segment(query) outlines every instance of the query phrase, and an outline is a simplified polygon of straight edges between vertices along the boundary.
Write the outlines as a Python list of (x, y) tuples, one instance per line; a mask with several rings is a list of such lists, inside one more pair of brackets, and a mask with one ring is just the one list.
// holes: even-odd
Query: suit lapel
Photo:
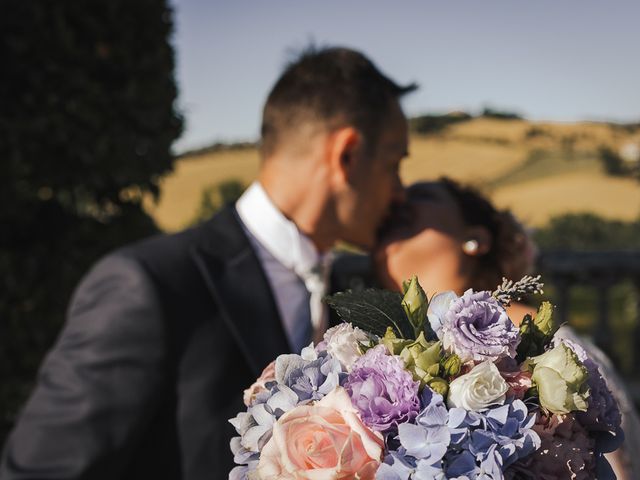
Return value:
[(234, 208), (227, 207), (201, 228), (202, 236), (192, 251), (192, 255), (220, 311), (221, 316), (242, 350), (257, 378), (263, 369), (280, 354), (290, 351), (269, 283), (256, 255), (243, 230)]

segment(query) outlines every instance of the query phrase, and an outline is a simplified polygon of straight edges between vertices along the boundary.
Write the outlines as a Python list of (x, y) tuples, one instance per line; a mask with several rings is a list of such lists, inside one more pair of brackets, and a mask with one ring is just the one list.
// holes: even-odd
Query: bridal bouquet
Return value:
[(404, 295), (378, 290), (339, 293), (326, 300), (346, 322), (327, 331), (321, 344), (308, 346), (299, 354), (280, 355), (263, 373), (260, 379), (245, 393), (246, 410), (230, 420), (239, 434), (230, 441), (237, 465), (230, 474), (231, 479), (540, 479), (571, 479), (614, 478), (601, 452), (621, 440), (619, 410), (597, 367), (578, 344), (553, 338), (552, 306), (544, 302), (534, 317), (528, 316), (516, 327), (504, 309), (523, 294), (541, 292), (539, 278), (526, 277), (518, 282), (505, 281), (495, 292), (469, 290), (459, 297), (452, 292), (438, 294), (429, 301), (415, 277), (404, 285)]

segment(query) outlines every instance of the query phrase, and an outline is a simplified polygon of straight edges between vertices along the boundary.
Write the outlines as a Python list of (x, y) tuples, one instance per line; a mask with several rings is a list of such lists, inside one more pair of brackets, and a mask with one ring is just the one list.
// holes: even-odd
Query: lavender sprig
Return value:
[(535, 277), (527, 275), (518, 281), (514, 282), (503, 277), (502, 283), (492, 294), (503, 306), (508, 307), (512, 301), (517, 301), (521, 300), (522, 296), (530, 294), (542, 294), (544, 284), (541, 280), (540, 274)]

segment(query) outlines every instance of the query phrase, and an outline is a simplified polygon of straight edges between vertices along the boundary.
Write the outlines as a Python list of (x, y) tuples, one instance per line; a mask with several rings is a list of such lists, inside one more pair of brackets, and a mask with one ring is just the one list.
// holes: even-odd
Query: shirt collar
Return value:
[(236, 209), (244, 225), (249, 232), (266, 250), (284, 266), (302, 275), (314, 268), (322, 259), (311, 239), (301, 232), (293, 222), (285, 217), (282, 213), (273, 203), (260, 183), (256, 181), (248, 188), (236, 203)]

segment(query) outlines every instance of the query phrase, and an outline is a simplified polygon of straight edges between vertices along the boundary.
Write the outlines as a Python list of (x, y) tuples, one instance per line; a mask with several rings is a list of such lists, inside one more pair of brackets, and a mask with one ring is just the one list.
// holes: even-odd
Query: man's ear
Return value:
[(462, 244), (462, 248), (465, 253), (470, 256), (481, 256), (487, 254), (490, 250), (492, 246), (492, 237), (488, 229), (483, 226), (473, 226), (465, 228), (465, 236)]
[(360, 133), (354, 127), (343, 127), (333, 132), (330, 136), (330, 145), (328, 159), (332, 172), (341, 180), (350, 184), (356, 173), (360, 160), (361, 144), (362, 142)]

